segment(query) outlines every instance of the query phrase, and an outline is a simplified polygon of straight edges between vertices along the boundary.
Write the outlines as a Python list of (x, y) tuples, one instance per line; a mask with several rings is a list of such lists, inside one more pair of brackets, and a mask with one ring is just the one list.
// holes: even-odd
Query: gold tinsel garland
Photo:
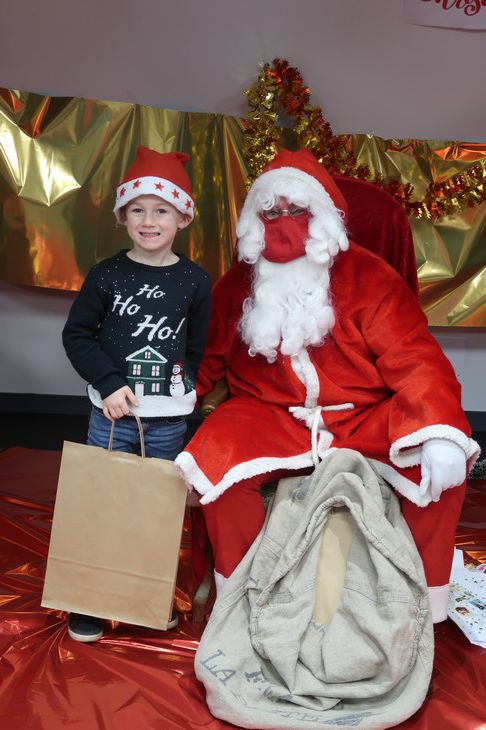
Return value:
[(419, 218), (435, 220), (445, 215), (456, 213), (479, 204), (486, 199), (486, 168), (480, 163), (472, 165), (467, 170), (440, 182), (431, 182), (422, 200), (412, 201), (413, 185), (403, 183), (399, 180), (385, 180), (380, 174), (372, 174), (367, 165), (359, 165), (351, 148), (349, 136), (334, 135), (331, 126), (324, 117), (321, 108), (310, 104), (310, 90), (304, 83), (301, 73), (286, 60), (276, 59), (270, 64), (265, 64), (256, 82), (250, 90), (245, 91), (251, 111), (245, 122), (246, 152), (249, 170), (249, 184), (253, 181), (271, 161), (277, 153), (282, 130), (277, 125), (277, 109), (282, 108), (294, 123), (294, 130), (300, 146), (309, 149), (326, 168), (332, 173), (366, 180), (377, 185), (388, 192), (400, 203), (407, 213)]

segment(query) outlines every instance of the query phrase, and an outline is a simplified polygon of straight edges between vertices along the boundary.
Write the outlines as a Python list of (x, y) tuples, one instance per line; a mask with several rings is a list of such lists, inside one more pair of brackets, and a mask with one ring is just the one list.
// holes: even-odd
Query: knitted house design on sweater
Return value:
[(153, 395), (164, 394), (165, 374), (167, 359), (150, 346), (147, 346), (126, 357), (127, 365), (127, 380), (130, 387), (137, 397), (148, 395)]

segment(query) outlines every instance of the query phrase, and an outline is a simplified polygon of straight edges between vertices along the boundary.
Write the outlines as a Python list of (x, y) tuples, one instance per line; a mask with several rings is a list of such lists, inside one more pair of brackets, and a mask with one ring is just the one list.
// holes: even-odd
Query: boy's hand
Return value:
[(123, 387), (115, 391), (103, 400), (103, 413), (105, 417), (111, 420), (116, 420), (124, 416), (129, 414), (130, 410), (129, 404), (136, 406), (139, 405), (138, 401), (133, 392), (129, 386), (123, 386)]

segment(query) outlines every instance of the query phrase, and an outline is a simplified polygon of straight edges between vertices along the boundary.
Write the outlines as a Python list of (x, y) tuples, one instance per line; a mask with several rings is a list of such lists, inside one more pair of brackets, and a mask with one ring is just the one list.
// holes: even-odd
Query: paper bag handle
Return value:
[[(141, 421), (138, 415), (131, 411), (130, 413), (136, 420), (138, 428), (139, 433), (140, 445), (141, 457), (145, 459), (145, 450), (144, 437), (142, 425)], [(109, 436), (108, 450), (112, 452), (114, 433), (116, 421), (114, 419), (111, 425), (110, 438)]]

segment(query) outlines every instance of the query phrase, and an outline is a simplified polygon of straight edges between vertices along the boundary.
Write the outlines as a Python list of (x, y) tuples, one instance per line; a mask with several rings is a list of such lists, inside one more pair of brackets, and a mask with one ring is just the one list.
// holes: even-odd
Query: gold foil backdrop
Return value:
[[(423, 218), (409, 217), (413, 235), (420, 288), (421, 303), (431, 325), (477, 327), (486, 325), (486, 202), (453, 215), (445, 216), (433, 222)], [(465, 170), (472, 164), (486, 161), (486, 144), (454, 144), (437, 141), (399, 140), (386, 140), (370, 135), (353, 135), (350, 139), (358, 161), (369, 166), (372, 171), (380, 173), (385, 179), (400, 176), (403, 182), (412, 184), (417, 198), (421, 198), (431, 182), (443, 180)]]
[[(70, 98), (56, 98), (0, 89), (0, 278), (12, 283), (76, 291), (91, 265), (130, 244), (123, 227), (116, 227), (113, 214), (114, 190), (140, 143), (160, 151), (181, 150), (192, 156), (189, 170), (197, 206), (195, 222), (180, 236), (175, 248), (188, 254), (216, 280), (230, 266), (235, 238), (236, 217), (244, 199), (247, 170), (244, 159), (243, 120), (215, 114), (186, 113), (131, 104)], [(486, 326), (486, 203), (434, 222), (410, 218), (414, 236), (423, 307), (433, 325)], [(476, 162), (486, 161), (486, 145), (386, 140), (369, 135), (352, 135), (347, 138), (359, 162), (387, 177), (411, 183), (420, 197), (431, 181), (449, 177)]]
[(237, 213), (244, 199), (246, 171), (241, 155), (242, 129), (240, 120), (213, 114), (186, 113), (130, 104), (70, 98), (54, 98), (3, 89), (0, 93), (0, 202), (1, 206), (0, 277), (12, 283), (70, 290), (78, 290), (85, 274), (94, 263), (130, 245), (124, 226), (117, 226), (113, 215), (114, 191), (140, 144), (162, 151), (183, 150), (192, 157), (188, 169), (196, 202), (195, 220), (176, 242), (175, 248), (187, 254), (217, 279), (230, 265)]

